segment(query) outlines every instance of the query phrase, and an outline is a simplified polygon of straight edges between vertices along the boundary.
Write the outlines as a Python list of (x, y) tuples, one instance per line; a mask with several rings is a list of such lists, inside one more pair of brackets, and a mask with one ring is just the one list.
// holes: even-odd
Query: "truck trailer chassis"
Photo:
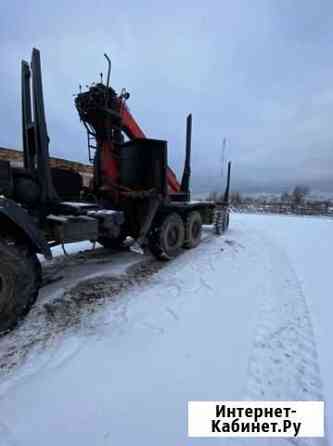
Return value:
[(29, 311), (37, 296), (41, 283), (42, 270), (37, 255), (42, 254), (48, 259), (52, 258), (51, 246), (87, 240), (100, 242), (105, 248), (119, 248), (127, 237), (142, 248), (148, 247), (159, 260), (170, 260), (183, 249), (195, 248), (200, 242), (203, 224), (214, 224), (216, 234), (222, 234), (229, 226), (229, 210), (230, 162), (228, 166), (227, 184), (223, 200), (218, 203), (206, 201), (190, 201), (192, 115), (188, 115), (186, 131), (186, 152), (183, 176), (180, 184), (167, 163), (167, 141), (147, 138), (129, 111), (125, 102), (130, 95), (124, 91), (118, 96), (110, 86), (110, 60), (106, 84), (94, 84), (85, 92), (80, 91), (75, 100), (75, 104), (88, 135), (88, 145), (94, 166), (94, 178), (89, 191), (89, 198), (93, 197), (93, 202), (87, 202), (84, 198), (82, 179), (78, 173), (49, 167), (49, 140), (45, 116), (40, 57), (39, 50), (33, 49), (31, 65), (22, 61), (22, 115), (24, 168), (13, 168), (8, 161), (0, 161), (0, 334), (10, 329)]

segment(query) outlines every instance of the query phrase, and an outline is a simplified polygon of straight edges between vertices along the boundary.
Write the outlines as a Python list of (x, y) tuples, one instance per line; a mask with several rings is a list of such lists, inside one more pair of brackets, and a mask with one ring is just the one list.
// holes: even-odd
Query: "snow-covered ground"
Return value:
[[(333, 424), (333, 398), (331, 341), (333, 333), (331, 320), (333, 219), (277, 216), (233, 215), (230, 232), (224, 237), (217, 238), (208, 234), (197, 249), (189, 251), (154, 274), (147, 274), (145, 282), (128, 281), (128, 285), (113, 299), (104, 298), (97, 311), (82, 312), (79, 324), (45, 343), (37, 351), (33, 349), (25, 356), (25, 361), (0, 375), (0, 445), (126, 445), (165, 446), (221, 444), (244, 444), (236, 439), (188, 439), (187, 434), (187, 400), (227, 400), (250, 399), (315, 400), (324, 398), (327, 404), (327, 431)], [(135, 254), (121, 253), (115, 255), (110, 264), (80, 266), (80, 279), (89, 276), (84, 293), (88, 294), (96, 285), (90, 278), (100, 275), (102, 284), (95, 292), (105, 292), (118, 274), (123, 276), (125, 268), (139, 262)], [(28, 335), (32, 344), (43, 331), (38, 303), (36, 308), (12, 337), (0, 339), (0, 357), (9, 354), (8, 345)], [(63, 285), (53, 283), (43, 289), (41, 301), (49, 303), (62, 292), (67, 298), (60, 301), (58, 306), (68, 302), (76, 293), (70, 291), (69, 278)], [(245, 444), (276, 445), (289, 444), (285, 439), (250, 441)], [(327, 440), (297, 441), (291, 444), (310, 445), (327, 445)]]

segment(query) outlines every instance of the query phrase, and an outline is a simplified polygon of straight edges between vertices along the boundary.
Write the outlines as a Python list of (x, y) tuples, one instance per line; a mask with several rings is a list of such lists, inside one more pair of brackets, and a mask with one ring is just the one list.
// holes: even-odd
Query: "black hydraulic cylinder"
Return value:
[(191, 150), (192, 128), (192, 114), (187, 115), (186, 136), (186, 150), (184, 168), (181, 184), (181, 191), (188, 194), (190, 193), (190, 188), (191, 166)]
[(229, 202), (230, 183), (231, 173), (231, 161), (229, 161), (228, 164), (227, 181), (226, 187), (224, 195), (224, 202), (227, 203)]

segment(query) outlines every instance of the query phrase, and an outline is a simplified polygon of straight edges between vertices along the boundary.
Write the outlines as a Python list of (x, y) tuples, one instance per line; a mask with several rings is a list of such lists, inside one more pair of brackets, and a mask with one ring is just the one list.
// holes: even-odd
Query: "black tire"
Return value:
[(226, 210), (217, 210), (215, 216), (215, 231), (216, 235), (222, 235), (228, 229), (229, 225), (229, 212)]
[(0, 239), (0, 333), (4, 333), (14, 327), (21, 318), (26, 315), (37, 298), (41, 282), (41, 266), (36, 254), (32, 252), (28, 245), (16, 244), (10, 240)]
[(215, 230), (216, 235), (220, 236), (223, 233), (224, 229), (224, 217), (221, 210), (217, 209), (215, 212), (215, 217), (214, 215), (215, 220), (214, 224)]
[(197, 247), (201, 241), (202, 229), (202, 218), (200, 212), (196, 211), (191, 211), (188, 215), (186, 219), (185, 226), (185, 239), (184, 248), (191, 249)]
[(185, 239), (185, 230), (182, 218), (177, 213), (173, 213), (166, 216), (159, 227), (154, 229), (149, 239), (149, 246), (154, 256), (161, 260), (170, 260), (178, 255), (182, 250)]

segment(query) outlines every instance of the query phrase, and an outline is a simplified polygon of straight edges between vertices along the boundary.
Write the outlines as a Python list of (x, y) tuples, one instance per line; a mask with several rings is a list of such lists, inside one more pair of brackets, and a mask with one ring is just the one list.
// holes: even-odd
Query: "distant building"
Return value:
[[(80, 173), (82, 177), (84, 186), (88, 187), (89, 183), (93, 176), (93, 167), (82, 163), (51, 157), (50, 160), (50, 167), (60, 167), (66, 169), (73, 170)], [(10, 161), (11, 166), (16, 167), (23, 167), (24, 164), (23, 159), (23, 152), (15, 149), (11, 149), (5, 148), (0, 147), (0, 160), (5, 160)]]

